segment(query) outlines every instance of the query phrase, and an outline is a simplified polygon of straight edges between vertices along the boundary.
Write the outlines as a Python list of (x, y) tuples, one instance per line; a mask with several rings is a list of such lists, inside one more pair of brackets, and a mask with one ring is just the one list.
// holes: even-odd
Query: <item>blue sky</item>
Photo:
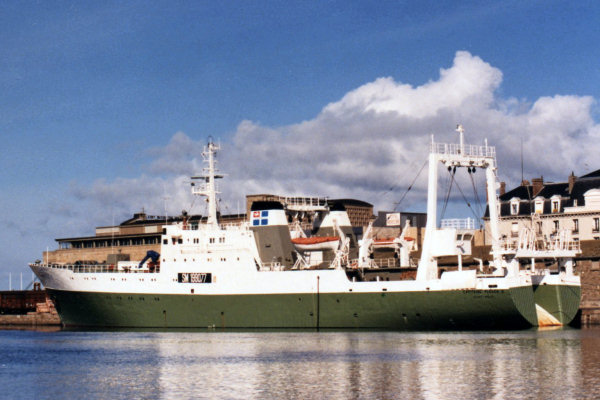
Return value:
[[(56, 248), (54, 238), (92, 234), (94, 226), (115, 223), (144, 207), (151, 213), (160, 213), (167, 192), (174, 212), (184, 206), (186, 192), (173, 185), (182, 183), (208, 134), (223, 142), (223, 168), (228, 175), (223, 185), (225, 210), (235, 211), (245, 194), (269, 190), (360, 198), (389, 210), (394, 198), (380, 198), (390, 184), (406, 185), (411, 179), (396, 172), (413, 168), (421, 162), (411, 156), (430, 133), (451, 132), (459, 121), (470, 131), (484, 132), (511, 154), (499, 158), (501, 178), (517, 185), (521, 166), (516, 164), (515, 143), (525, 138), (526, 175), (564, 181), (572, 169), (578, 176), (600, 167), (592, 157), (599, 135), (597, 101), (600, 97), (600, 5), (592, 1), (466, 1), (291, 2), (287, 1), (52, 2), (8, 1), (0, 4), (0, 131), (2, 136), (0, 218), (3, 263), (0, 267), (0, 288), (7, 286), (8, 273), (27, 272), (26, 263), (40, 257), (45, 247)], [(403, 207), (419, 210), (424, 201), (419, 190)], [(553, 158), (558, 144), (566, 149), (557, 162)]]

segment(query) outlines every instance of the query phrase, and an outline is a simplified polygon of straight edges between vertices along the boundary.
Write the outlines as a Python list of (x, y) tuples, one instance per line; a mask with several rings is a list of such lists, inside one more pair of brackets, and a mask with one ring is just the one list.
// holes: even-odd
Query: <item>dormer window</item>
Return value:
[(560, 207), (561, 201), (560, 196), (556, 195), (553, 195), (551, 199), (551, 207), (552, 213), (559, 213), (560, 211)]
[(517, 215), (519, 214), (519, 210), (520, 200), (519, 198), (512, 198), (510, 201), (510, 214), (513, 215)]
[(544, 204), (544, 199), (540, 197), (539, 197), (535, 199), (535, 213), (538, 214), (543, 214)]

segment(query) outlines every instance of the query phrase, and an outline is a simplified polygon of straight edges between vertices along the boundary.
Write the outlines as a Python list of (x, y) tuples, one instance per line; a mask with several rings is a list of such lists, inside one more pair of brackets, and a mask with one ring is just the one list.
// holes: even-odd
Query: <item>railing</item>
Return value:
[(580, 242), (571, 238), (567, 230), (560, 231), (552, 235), (549, 239), (538, 236), (531, 236), (531, 231), (525, 230), (519, 234), (518, 239), (514, 239), (504, 238), (500, 240), (500, 245), (503, 250), (513, 252), (520, 250), (537, 251), (544, 252), (571, 251), (580, 252)]
[(441, 220), (440, 225), (441, 223), (441, 228), (448, 229), (472, 230), (475, 230), (475, 219), (469, 218), (464, 219), (445, 219)]
[(260, 271), (283, 271), (285, 268), (285, 266), (278, 262), (274, 262), (270, 263), (263, 263), (260, 267)]
[(49, 268), (70, 270), (75, 273), (156, 273), (160, 272), (160, 266), (156, 266), (152, 271), (146, 267), (142, 268), (133, 267), (129, 266), (120, 268), (116, 265), (108, 264), (83, 264), (79, 265), (71, 264), (31, 264)]
[(291, 209), (308, 210), (316, 208), (320, 209), (324, 209), (327, 207), (328, 197), (279, 197), (279, 201), (283, 202), (286, 206)]
[(395, 258), (384, 258), (380, 259), (369, 260), (368, 264), (361, 266), (358, 259), (354, 259), (349, 262), (347, 268), (351, 269), (362, 268), (368, 269), (377, 268), (412, 268), (416, 267), (415, 261), (414, 263), (412, 259), (410, 261), (410, 265), (404, 266), (399, 265), (399, 259)]
[(486, 146), (468, 145), (464, 144), (462, 145), (454, 143), (450, 144), (444, 143), (437, 143), (433, 142), (430, 149), (431, 153), (437, 154), (456, 155), (475, 157), (495, 158), (496, 154), (495, 146)]
[(388, 258), (384, 259), (381, 259), (373, 260), (373, 264), (375, 264), (376, 268), (396, 268), (399, 266), (398, 259), (394, 258)]
[[(244, 221), (243, 222), (235, 223), (219, 224), (218, 226), (220, 230), (249, 230), (249, 226), (248, 222)], [(185, 224), (181, 223), (180, 226), (182, 230), (214, 230), (213, 227), (206, 224)]]

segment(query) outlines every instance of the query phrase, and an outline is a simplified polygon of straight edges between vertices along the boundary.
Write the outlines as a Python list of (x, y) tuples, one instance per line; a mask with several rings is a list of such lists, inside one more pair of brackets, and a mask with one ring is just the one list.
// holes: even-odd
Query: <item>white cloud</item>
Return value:
[[(451, 67), (441, 70), (438, 78), (416, 87), (388, 78), (378, 78), (350, 92), (338, 101), (327, 105), (314, 119), (283, 127), (267, 127), (251, 121), (241, 121), (231, 141), (223, 142), (219, 157), (221, 170), (228, 175), (221, 184), (224, 202), (229, 205), (226, 211), (235, 212), (239, 203), (244, 204), (244, 195), (254, 193), (272, 193), (292, 195), (320, 195), (358, 198), (375, 204), (377, 208), (390, 209), (402, 195), (426, 160), (431, 133), (436, 134), (436, 142), (454, 142), (458, 139), (453, 127), (462, 122), (468, 143), (482, 144), (485, 138), (497, 148), (500, 179), (508, 180), (508, 187), (518, 184), (520, 177), (520, 144), (523, 139), (526, 176), (544, 175), (545, 179), (564, 180), (572, 170), (579, 175), (597, 167), (593, 150), (600, 135), (600, 129), (591, 116), (594, 99), (586, 96), (557, 96), (540, 98), (533, 102), (499, 97), (497, 91), (502, 81), (501, 71), (468, 52), (458, 51)], [(76, 187), (72, 193), (99, 208), (112, 206), (129, 213), (145, 207), (149, 212), (160, 213), (164, 208), (164, 192), (169, 193), (170, 213), (190, 208), (191, 198), (186, 181), (189, 174), (200, 172), (200, 155), (204, 140), (194, 140), (180, 132), (175, 134), (167, 147), (150, 151), (155, 158), (148, 169), (151, 174), (136, 179), (118, 179), (113, 182), (98, 181), (89, 187)], [(426, 168), (400, 208), (425, 210), (426, 172)], [(468, 177), (458, 182), (466, 189), (471, 189)], [(482, 187), (479, 196), (486, 201)], [(203, 212), (197, 206), (192, 212)]]
[(488, 107), (494, 98), (492, 93), (500, 85), (502, 78), (502, 73), (488, 64), (464, 51), (458, 51), (456, 55), (453, 66), (448, 69), (441, 69), (439, 81), (431, 81), (424, 85), (415, 88), (407, 84), (397, 83), (391, 78), (380, 78), (348, 93), (341, 101), (328, 105), (323, 112), (341, 115), (350, 111), (361, 113), (371, 111), (379, 113), (392, 112), (402, 116), (419, 119), (430, 118), (443, 109), (454, 109), (466, 105), (478, 107)]

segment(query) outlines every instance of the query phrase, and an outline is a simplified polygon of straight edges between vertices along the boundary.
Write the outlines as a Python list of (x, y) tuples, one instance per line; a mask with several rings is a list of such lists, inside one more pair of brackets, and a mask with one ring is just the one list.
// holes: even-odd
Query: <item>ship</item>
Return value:
[[(432, 141), (429, 158), (428, 215), (421, 255), (415, 277), (401, 272), (386, 278), (380, 277), (375, 266), (369, 264), (345, 223), (344, 209), (323, 210), (317, 235), (327, 239), (294, 241), (282, 204), (274, 201), (256, 201), (243, 223), (223, 225), (217, 220), (216, 179), (223, 176), (217, 174), (216, 155), (221, 146), (209, 140), (202, 153), (206, 165), (202, 175), (192, 176), (192, 194), (206, 198), (208, 212), (206, 224), (190, 225), (185, 220), (163, 227), (160, 252), (138, 261), (119, 261), (115, 264), (74, 265), (37, 262), (29, 265), (50, 295), (64, 326), (124, 328), (281, 329), (482, 330), (526, 329), (538, 325), (531, 274), (522, 274), (515, 263), (507, 264), (502, 257), (502, 247), (499, 240), (493, 240), (492, 253), (494, 273), (486, 274), (459, 266), (454, 270), (443, 270), (438, 267), (438, 257), (460, 254), (456, 230), (436, 227), (437, 173), (439, 163), (450, 168), (483, 168), (486, 172), (486, 183), (491, 213), (493, 237), (498, 239), (495, 147), (464, 145), (462, 131), (460, 144), (443, 144)], [(393, 245), (410, 242), (403, 237)], [(309, 257), (310, 253), (320, 253), (321, 257)]]
[(574, 319), (579, 309), (581, 297), (581, 287), (580, 276), (575, 273), (574, 266), (574, 258), (581, 253), (579, 242), (574, 240), (569, 229), (561, 229), (554, 233), (551, 238), (544, 237), (534, 229), (538, 215), (533, 214), (531, 228), (525, 227), (519, 232), (517, 242), (504, 241), (505, 256), (520, 264), (521, 274), (531, 276), (538, 323), (540, 327), (562, 326), (570, 324)]

